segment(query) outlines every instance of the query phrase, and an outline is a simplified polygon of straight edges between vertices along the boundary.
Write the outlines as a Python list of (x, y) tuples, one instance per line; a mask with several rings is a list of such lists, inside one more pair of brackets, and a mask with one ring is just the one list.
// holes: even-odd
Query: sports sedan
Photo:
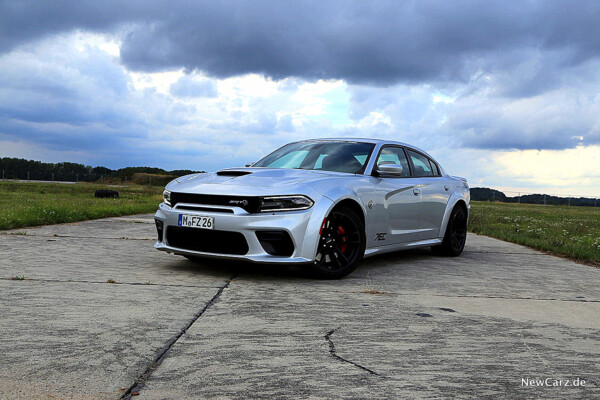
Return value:
[(164, 199), (155, 216), (158, 239), (154, 247), (159, 250), (195, 259), (206, 257), (241, 259), (262, 263), (305, 263), (317, 277), (330, 279), (341, 278), (354, 270), (364, 257), (387, 252), (420, 247), (431, 247), (436, 255), (457, 256), (463, 251), (470, 207), (470, 195), (467, 179), (451, 176), (427, 153), (413, 146), (391, 141), (364, 139), (320, 139), (295, 142), (280, 148), (249, 167), (225, 169), (217, 172), (187, 175), (170, 182), (164, 192)]

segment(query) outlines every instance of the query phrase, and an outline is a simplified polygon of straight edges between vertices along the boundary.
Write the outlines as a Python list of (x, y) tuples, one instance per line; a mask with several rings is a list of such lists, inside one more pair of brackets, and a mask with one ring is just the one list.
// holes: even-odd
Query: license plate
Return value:
[(179, 226), (195, 228), (204, 229), (214, 229), (214, 217), (202, 216), (188, 215), (180, 214), (178, 220), (178, 224)]

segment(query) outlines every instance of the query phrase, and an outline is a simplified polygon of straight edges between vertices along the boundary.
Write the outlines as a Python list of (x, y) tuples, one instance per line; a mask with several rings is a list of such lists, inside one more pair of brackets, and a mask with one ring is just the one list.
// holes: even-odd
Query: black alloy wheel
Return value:
[(312, 270), (315, 276), (322, 279), (339, 279), (349, 274), (356, 269), (363, 257), (366, 245), (366, 241), (364, 225), (359, 216), (351, 209), (344, 207), (340, 207), (333, 210), (327, 218), (322, 228), (316, 258), (312, 266)]
[(436, 254), (444, 256), (457, 256), (461, 254), (465, 246), (467, 234), (467, 214), (465, 210), (462, 206), (456, 206), (453, 210), (448, 222), (448, 224), (442, 244), (437, 246), (433, 246), (432, 249)]

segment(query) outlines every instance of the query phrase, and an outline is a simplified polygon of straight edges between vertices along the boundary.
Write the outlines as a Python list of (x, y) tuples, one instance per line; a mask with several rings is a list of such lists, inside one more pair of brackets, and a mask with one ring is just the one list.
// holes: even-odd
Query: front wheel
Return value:
[(339, 279), (349, 274), (357, 268), (364, 255), (366, 244), (365, 228), (361, 218), (351, 209), (344, 207), (340, 207), (333, 210), (327, 218), (324, 223), (319, 241), (317, 253), (314, 263), (311, 266), (311, 270), (316, 277), (323, 279)]
[(461, 254), (465, 246), (467, 233), (467, 214), (465, 209), (460, 206), (456, 206), (453, 210), (450, 216), (443, 241), (440, 245), (431, 247), (433, 252), (438, 255), (455, 257)]

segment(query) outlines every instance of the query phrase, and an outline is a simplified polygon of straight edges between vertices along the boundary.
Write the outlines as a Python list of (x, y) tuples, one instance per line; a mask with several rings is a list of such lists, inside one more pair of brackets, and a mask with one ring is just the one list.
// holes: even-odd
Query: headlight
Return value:
[(171, 206), (171, 192), (167, 190), (164, 190), (163, 193), (163, 200), (166, 205)]
[(260, 207), (260, 212), (285, 211), (305, 210), (310, 208), (314, 203), (311, 199), (306, 196), (298, 195), (292, 196), (274, 196), (261, 198)]

